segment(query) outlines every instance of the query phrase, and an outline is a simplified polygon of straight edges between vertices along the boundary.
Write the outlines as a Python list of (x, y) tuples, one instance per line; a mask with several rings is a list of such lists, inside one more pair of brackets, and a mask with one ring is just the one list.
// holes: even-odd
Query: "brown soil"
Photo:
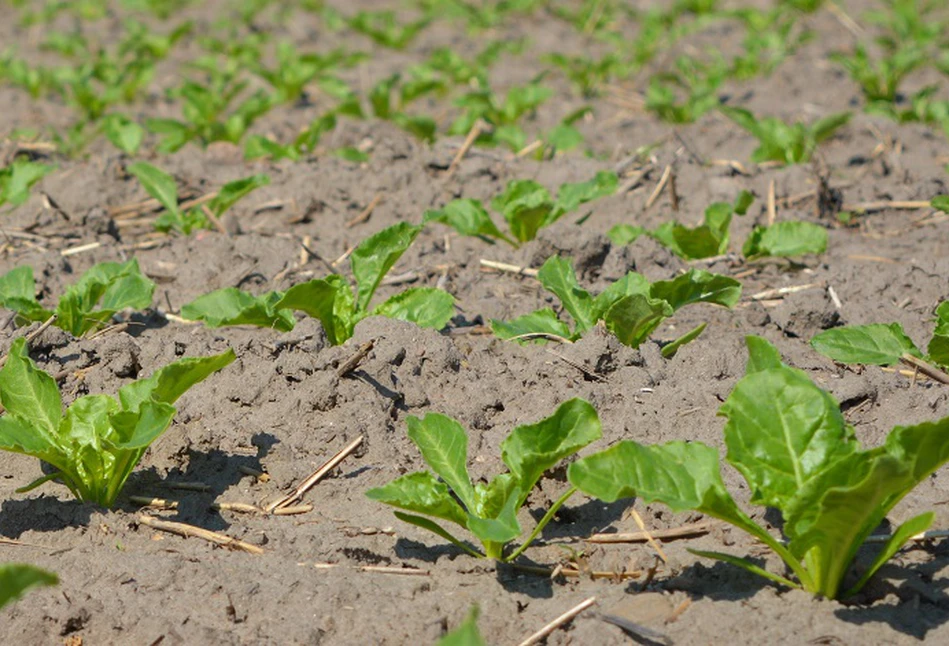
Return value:
[[(61, 586), (36, 591), (4, 613), (4, 642), (40, 645), (79, 635), (86, 644), (430, 644), (479, 604), (481, 629), (490, 643), (515, 643), (588, 596), (597, 596), (599, 612), (621, 612), (679, 643), (949, 643), (949, 560), (943, 543), (913, 545), (893, 559), (859, 598), (843, 604), (786, 591), (734, 567), (694, 557), (686, 547), (752, 554), (778, 572), (781, 565), (742, 534), (719, 526), (705, 536), (664, 544), (669, 563), (630, 581), (552, 579), (470, 558), (365, 498), (365, 490), (424, 465), (405, 433), (405, 417), (435, 411), (455, 417), (469, 430), (472, 477), (490, 476), (500, 468), (499, 443), (515, 425), (540, 419), (569, 397), (584, 397), (597, 406), (605, 437), (587, 453), (626, 437), (647, 442), (694, 438), (721, 447), (723, 423), (715, 411), (744, 371), (743, 336), (761, 334), (839, 399), (862, 442), (878, 444), (893, 425), (949, 416), (948, 389), (879, 370), (842, 368), (816, 354), (806, 343), (816, 332), (839, 324), (899, 321), (919, 344), (928, 340), (932, 307), (949, 296), (949, 248), (945, 221), (926, 210), (875, 212), (845, 229), (808, 199), (778, 209), (778, 218), (816, 221), (830, 229), (829, 251), (816, 259), (744, 265), (736, 256), (698, 265), (743, 279), (745, 298), (734, 311), (696, 306), (669, 321), (637, 351), (596, 330), (572, 346), (523, 347), (474, 332), (489, 319), (521, 315), (552, 302), (533, 279), (481, 271), (481, 257), (535, 268), (554, 252), (573, 258), (584, 285), (596, 291), (633, 268), (653, 279), (671, 277), (688, 265), (650, 240), (616, 248), (604, 234), (621, 222), (697, 221), (708, 204), (750, 189), (761, 198), (732, 231), (737, 245), (764, 218), (764, 197), (773, 181), (779, 198), (810, 192), (825, 169), (846, 202), (927, 199), (946, 190), (947, 141), (936, 132), (860, 114), (821, 150), (820, 163), (786, 168), (750, 167), (753, 139), (717, 113), (676, 129), (601, 97), (582, 128), (595, 157), (572, 154), (541, 162), (515, 158), (501, 149), (472, 150), (451, 178), (443, 176), (461, 138), (442, 138), (430, 147), (382, 121), (344, 122), (332, 136), (332, 148), (371, 140), (371, 160), (362, 166), (322, 154), (298, 163), (246, 163), (230, 145), (188, 148), (156, 161), (200, 193), (256, 171), (270, 174), (271, 185), (254, 193), (224, 218), (228, 231), (162, 238), (153, 248), (138, 248), (140, 232), (115, 231), (106, 210), (146, 196), (121, 170), (128, 159), (100, 140), (83, 160), (54, 159), (59, 168), (38, 186), (29, 202), (4, 217), (4, 227), (26, 227), (44, 239), (11, 240), (0, 260), (0, 272), (29, 263), (48, 303), (93, 263), (135, 256), (157, 283), (154, 311), (132, 315), (129, 331), (80, 341), (53, 329), (38, 338), (31, 356), (49, 372), (65, 371), (64, 399), (115, 389), (179, 357), (236, 349), (238, 361), (183, 396), (173, 428), (154, 445), (128, 483), (126, 494), (175, 498), (181, 506), (160, 516), (217, 531), (263, 547), (260, 557), (154, 531), (135, 523), (137, 509), (124, 498), (111, 512), (76, 503), (64, 487), (52, 483), (26, 495), (13, 492), (42, 473), (36, 459), (0, 453), (0, 535), (25, 545), (0, 544), (1, 560), (30, 561), (60, 574)], [(443, 333), (384, 319), (366, 319), (346, 346), (328, 347), (317, 322), (302, 320), (293, 332), (182, 325), (162, 315), (219, 286), (278, 290), (326, 271), (317, 259), (299, 263), (303, 236), (322, 257), (332, 261), (359, 240), (396, 221), (419, 221), (424, 210), (459, 196), (489, 198), (512, 179), (533, 178), (551, 187), (615, 167), (648, 144), (656, 144), (640, 185), (596, 203), (584, 224), (567, 217), (519, 250), (453, 235), (438, 226), (427, 229), (391, 273), (415, 272), (417, 285), (443, 284), (458, 300), (458, 315)], [(765, 115), (814, 118), (859, 105), (859, 89), (826, 56), (852, 38), (826, 10), (802, 20), (819, 35), (766, 79), (728, 88), (732, 101)], [(609, 505), (576, 496), (525, 556), (548, 568), (577, 555), (595, 571), (649, 570), (657, 561), (647, 545), (596, 546), (576, 540), (597, 531), (636, 531), (625, 512), (632, 500)], [(368, 84), (448, 43), (469, 54), (480, 47), (450, 22), (427, 29), (405, 53), (390, 53), (355, 35), (326, 33), (312, 16), (300, 13), (274, 34), (323, 51), (342, 44), (377, 54), (347, 74)], [(542, 10), (490, 37), (529, 37), (527, 52), (495, 66), (493, 81), (501, 88), (534, 77), (545, 51), (586, 52), (591, 43)], [(272, 501), (359, 435), (363, 446), (305, 497), (315, 510), (303, 516), (267, 517), (210, 511), (211, 503)], [(0, 92), (0, 134), (18, 127), (69, 124), (69, 111), (54, 100), (33, 101), (17, 89)], [(918, 488), (890, 516), (893, 524), (933, 508), (938, 529), (948, 525), (949, 474), (942, 470)], [(628, 644), (625, 634), (589, 611), (548, 639), (549, 644)], [(529, 127), (544, 130), (584, 102), (557, 73), (546, 83), (558, 91)], [(253, 131), (287, 136), (320, 112), (316, 107), (274, 110)], [(562, 470), (544, 479), (520, 517), (528, 527), (565, 488)], [(674, 214), (667, 193), (649, 210), (642, 209), (666, 164), (675, 161), (681, 205)], [(651, 529), (672, 528), (701, 518), (641, 504), (637, 508)], [(703, 336), (666, 361), (655, 342), (673, 338), (703, 321), (711, 322)], [(157, 87), (176, 84), (181, 64), (197, 47), (189, 41), (156, 77)], [(354, 373), (337, 379), (335, 369), (369, 339), (376, 346)], [(817, 286), (769, 303), (750, 298), (765, 289), (813, 283)], [(675, 46), (679, 52), (730, 38), (721, 25)], [(38, 32), (0, 25), (0, 40), (34, 48)], [(186, 14), (207, 27), (226, 3), (210, 2)], [(367, 222), (344, 228), (378, 193), (384, 197)], [(748, 176), (701, 161), (735, 159), (749, 166)], [(158, 99), (136, 106), (138, 116), (169, 111)], [(736, 472), (726, 471), (726, 482), (741, 500), (746, 488)], [(6, 327), (0, 336), (1, 350), (29, 330)], [(168, 489), (178, 481), (201, 481), (207, 493)], [(110, 18), (84, 27), (102, 37), (116, 23)], [(64, 257), (62, 249), (92, 242), (100, 247)], [(242, 465), (268, 472), (267, 483), (241, 473)], [(45, 206), (41, 192), (53, 198), (70, 220)], [(368, 565), (410, 570), (411, 574), (361, 570)], [(925, 74), (906, 83), (909, 91), (926, 84)], [(847, 11), (859, 18), (865, 3), (852, 2)], [(283, 206), (258, 212), (255, 207), (276, 200)], [(627, 92), (644, 88), (641, 80), (624, 85)], [(576, 364), (601, 376), (592, 381)]]

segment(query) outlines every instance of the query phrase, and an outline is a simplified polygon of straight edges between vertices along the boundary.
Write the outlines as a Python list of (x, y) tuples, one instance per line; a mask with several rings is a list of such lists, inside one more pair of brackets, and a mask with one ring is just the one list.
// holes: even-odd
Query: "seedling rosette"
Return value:
[[(584, 400), (573, 399), (564, 403), (549, 417), (535, 424), (519, 426), (501, 443), (502, 459), (510, 471), (497, 476), (487, 483), (472, 484), (467, 468), (467, 433), (457, 421), (443, 415), (430, 413), (423, 418), (407, 417), (408, 436), (418, 448), (431, 470), (412, 473), (367, 492), (367, 497), (406, 510), (394, 514), (400, 519), (434, 533), (474, 556), (510, 562), (523, 552), (575, 491), (571, 487), (554, 503), (521, 546), (505, 556), (505, 546), (523, 534), (516, 515), (543, 474), (558, 463), (601, 437), (600, 421), (594, 408)], [(482, 543), (482, 552), (455, 537), (431, 518), (452, 523), (470, 531)]]
[(176, 412), (173, 403), (191, 387), (231, 363), (235, 357), (233, 351), (202, 358), (184, 358), (157, 371), (151, 377), (127, 384), (119, 390), (118, 401), (108, 395), (88, 395), (76, 399), (63, 414), (61, 397), (55, 379), (37, 367), (29, 357), (25, 339), (19, 338), (13, 344), (0, 374), (0, 400), (6, 412), (0, 419), (0, 449), (33, 456), (53, 467), (53, 472), (18, 490), (26, 492), (50, 480), (57, 480), (65, 484), (77, 499), (107, 507), (112, 506), (130, 474), (148, 448), (169, 426)]
[(762, 541), (784, 560), (796, 580), (768, 571), (745, 558), (729, 554), (692, 550), (697, 555), (729, 562), (783, 585), (830, 598), (855, 594), (911, 537), (928, 529), (935, 515), (929, 511), (900, 524), (859, 578), (847, 589), (842, 585), (860, 547), (898, 502), (949, 459), (949, 419), (893, 428), (881, 447), (862, 449), (832, 396), (815, 385), (804, 372), (783, 365), (776, 349), (760, 337), (748, 337), (749, 359), (746, 375), (735, 387), (719, 412), (728, 419), (725, 428), (726, 460), (744, 476), (751, 492), (751, 503), (779, 509), (783, 517), (786, 542), (772, 536), (739, 508), (722, 481), (717, 450), (701, 443), (679, 441), (649, 446), (626, 440), (605, 451), (577, 461), (568, 468), (568, 479), (575, 487), (606, 502), (636, 495), (645, 502), (663, 502), (675, 512), (694, 510), (729, 523)]
[(295, 326), (293, 311), (298, 310), (319, 319), (331, 345), (342, 344), (352, 336), (356, 324), (365, 317), (374, 315), (412, 322), (422, 327), (443, 328), (454, 314), (454, 298), (447, 292), (434, 288), (412, 288), (396, 294), (370, 311), (369, 304), (381, 281), (422, 230), (421, 226), (399, 223), (383, 230), (363, 241), (352, 253), (351, 262), (356, 284), (355, 293), (345, 277), (336, 274), (296, 285), (285, 292), (275, 291), (256, 296), (234, 288), (225, 288), (202, 296), (182, 307), (181, 314), (184, 318), (203, 321), (210, 327), (247, 324), (287, 331)]

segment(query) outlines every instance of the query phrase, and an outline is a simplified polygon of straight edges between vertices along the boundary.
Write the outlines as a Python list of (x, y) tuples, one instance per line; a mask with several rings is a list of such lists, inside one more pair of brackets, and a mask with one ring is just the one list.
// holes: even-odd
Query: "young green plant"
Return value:
[[(531, 543), (576, 490), (571, 487), (551, 506), (532, 532), (518, 548), (505, 555), (505, 546), (522, 535), (517, 513), (543, 474), (561, 461), (601, 437), (601, 425), (595, 409), (585, 400), (573, 399), (561, 404), (553, 415), (534, 424), (518, 426), (501, 444), (502, 459), (509, 471), (496, 476), (490, 482), (473, 484), (467, 470), (467, 433), (459, 423), (444, 415), (429, 413), (423, 419), (407, 417), (408, 436), (417, 447), (431, 470), (412, 473), (367, 492), (367, 497), (406, 510), (394, 513), (399, 519), (432, 532), (474, 556), (508, 562), (517, 558)], [(468, 530), (481, 542), (482, 552), (454, 536), (431, 518), (452, 523)]]
[(725, 116), (750, 133), (759, 141), (759, 147), (752, 153), (751, 160), (756, 163), (772, 161), (790, 165), (804, 163), (810, 160), (819, 143), (831, 137), (835, 131), (847, 123), (851, 117), (850, 113), (840, 113), (822, 118), (809, 125), (799, 122), (789, 124), (775, 117), (757, 118), (748, 110), (723, 105), (720, 109)]
[(0, 208), (6, 204), (13, 206), (21, 206), (29, 197), (31, 187), (48, 174), (54, 170), (53, 166), (18, 158), (5, 168), (0, 168)]
[(31, 565), (18, 563), (1, 563), (0, 568), (0, 610), (8, 604), (21, 598), (28, 589), (37, 586), (50, 586), (59, 584), (57, 575)]
[[(595, 297), (580, 287), (570, 260), (553, 255), (541, 267), (537, 276), (542, 285), (560, 299), (563, 307), (573, 318), (575, 326), (573, 331), (548, 307), (509, 321), (491, 320), (491, 327), (497, 337), (521, 342), (540, 341), (551, 338), (575, 341), (600, 321), (625, 345), (635, 348), (640, 346), (662, 322), (684, 306), (696, 303), (710, 303), (732, 308), (741, 296), (741, 284), (733, 279), (701, 270), (692, 269), (672, 280), (651, 283), (641, 274), (631, 272), (608, 287)], [(662, 355), (669, 358), (683, 345), (697, 338), (706, 329), (704, 323), (662, 348)]]
[(140, 310), (151, 306), (155, 284), (140, 271), (137, 260), (133, 258), (124, 263), (107, 262), (95, 265), (83, 274), (77, 282), (67, 288), (53, 311), (45, 309), (35, 298), (36, 290), (32, 267), (28, 266), (18, 267), (0, 277), (0, 306), (16, 312), (19, 325), (46, 320), (55, 315), (54, 325), (78, 337), (105, 327), (116, 313), (127, 308)]
[(0, 419), (0, 449), (32, 456), (52, 466), (53, 472), (18, 490), (26, 492), (50, 480), (61, 481), (81, 501), (94, 503), (107, 508), (112, 506), (130, 474), (151, 444), (169, 427), (176, 412), (174, 402), (191, 387), (231, 363), (235, 357), (233, 351), (204, 358), (184, 358), (157, 371), (150, 377), (120, 387), (118, 401), (107, 395), (89, 395), (76, 398), (63, 415), (61, 398), (55, 379), (37, 367), (29, 357), (26, 339), (20, 338), (14, 341), (0, 374), (0, 399), (6, 413)]
[(294, 309), (319, 319), (331, 345), (338, 345), (350, 338), (357, 323), (368, 316), (382, 316), (412, 322), (422, 327), (440, 329), (446, 325), (454, 313), (454, 298), (444, 290), (422, 287), (409, 289), (395, 295), (373, 309), (369, 309), (370, 301), (383, 278), (413, 242), (423, 227), (401, 222), (383, 230), (363, 241), (351, 254), (351, 263), (356, 284), (355, 291), (344, 277), (336, 274), (296, 285), (285, 292), (275, 291), (256, 296), (234, 288), (225, 288), (202, 296), (181, 308), (181, 315), (187, 319), (204, 321), (209, 327), (248, 324), (288, 331), (295, 326)]
[(744, 513), (725, 488), (716, 449), (699, 442), (676, 441), (661, 445), (643, 445), (627, 439), (605, 451), (577, 461), (568, 468), (568, 479), (574, 487), (605, 502), (636, 496), (646, 503), (661, 502), (676, 512), (697, 511), (736, 526), (771, 548), (788, 566), (796, 580), (768, 571), (744, 557), (724, 553), (692, 550), (694, 554), (736, 565), (780, 584), (832, 599), (856, 593), (911, 537), (928, 529), (935, 516), (929, 511), (900, 524), (852, 586), (843, 588), (844, 580), (859, 549), (897, 503), (949, 459), (949, 419), (893, 428), (882, 446), (863, 450), (832, 396), (815, 385), (804, 372), (783, 365), (777, 350), (760, 337), (748, 337), (749, 359), (746, 376), (738, 382), (719, 412), (728, 419), (724, 430), (727, 462), (740, 472), (748, 484), (752, 503), (777, 509), (782, 513), (787, 542), (780, 541)]

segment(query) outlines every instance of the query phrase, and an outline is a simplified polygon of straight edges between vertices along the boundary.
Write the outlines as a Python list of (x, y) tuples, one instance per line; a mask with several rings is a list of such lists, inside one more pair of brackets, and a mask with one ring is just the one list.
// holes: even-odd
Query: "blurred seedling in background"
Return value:
[(850, 120), (851, 113), (840, 113), (819, 119), (809, 125), (799, 122), (789, 124), (775, 117), (758, 118), (749, 111), (741, 108), (722, 106), (720, 109), (725, 116), (750, 133), (759, 141), (759, 147), (751, 154), (751, 160), (756, 163), (771, 161), (788, 165), (809, 162), (819, 143), (832, 137), (836, 131)]

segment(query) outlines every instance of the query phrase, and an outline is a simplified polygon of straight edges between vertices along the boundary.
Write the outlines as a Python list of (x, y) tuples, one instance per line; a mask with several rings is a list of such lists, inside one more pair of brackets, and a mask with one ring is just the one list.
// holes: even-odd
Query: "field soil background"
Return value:
[[(855, 115), (804, 164), (783, 167), (749, 162), (756, 140), (714, 110), (690, 124), (667, 124), (641, 106), (647, 79), (680, 54), (740, 50), (745, 29), (733, 20), (716, 20), (674, 41), (635, 75), (607, 83), (598, 96), (585, 97), (545, 60), (547, 53), (590, 54), (605, 46), (542, 4), (473, 35), (459, 20), (436, 20), (399, 52), (356, 32), (330, 29), (317, 13), (277, 2), (234, 32), (237, 41), (261, 32), (307, 51), (359, 50), (370, 56), (338, 75), (362, 89), (446, 46), (469, 58), (490, 41), (525, 40), (523, 52), (502, 56), (490, 69), (491, 85), (503, 90), (552, 69), (542, 81), (555, 94), (521, 124), (530, 133), (546, 132), (584, 104), (593, 110), (574, 124), (585, 138), (581, 148), (543, 158), (476, 144), (450, 169), (466, 136), (443, 134), (456, 111), (450, 98), (427, 98), (411, 109), (433, 114), (441, 129), (434, 143), (422, 141), (388, 121), (344, 119), (299, 161), (247, 161), (238, 145), (190, 143), (175, 153), (125, 155), (101, 136), (73, 157), (34, 145), (76, 118), (62, 100), (0, 85), (0, 160), (7, 164), (19, 150), (55, 166), (23, 205), (3, 209), (0, 272), (32, 265), (43, 302), (52, 302), (92, 264), (135, 257), (157, 285), (153, 309), (125, 315), (128, 328), (80, 339), (52, 327), (33, 341), (31, 357), (58, 378), (65, 402), (86, 393), (108, 393), (182, 356), (201, 356), (234, 348), (238, 360), (184, 395), (173, 427), (152, 446), (112, 511), (80, 503), (55, 482), (21, 495), (14, 490), (43, 474), (36, 458), (0, 454), (0, 537), (0, 560), (31, 562), (59, 574), (60, 586), (34, 590), (3, 613), (0, 630), (7, 644), (432, 644), (478, 605), (481, 631), (490, 644), (516, 643), (589, 596), (597, 605), (548, 637), (547, 644), (626, 644), (632, 639), (598, 613), (620, 614), (679, 643), (905, 644), (949, 642), (949, 553), (942, 541), (917, 541), (898, 554), (857, 597), (837, 602), (783, 589), (740, 569), (693, 556), (687, 547), (751, 556), (778, 573), (782, 564), (752, 539), (717, 522), (705, 534), (663, 542), (664, 563), (649, 544), (592, 544), (575, 537), (640, 529), (626, 511), (634, 505), (650, 530), (667, 530), (704, 519), (628, 499), (608, 505), (577, 494), (518, 562), (617, 573), (613, 578), (546, 576), (472, 557), (394, 515), (364, 492), (425, 465), (406, 435), (406, 416), (437, 412), (456, 418), (470, 432), (469, 467), (475, 480), (501, 471), (499, 443), (517, 425), (542, 419), (568, 398), (584, 397), (598, 409), (605, 435), (585, 455), (626, 438), (647, 443), (697, 439), (724, 450), (720, 405), (745, 370), (745, 335), (762, 335), (838, 400), (862, 443), (876, 446), (893, 426), (949, 416), (948, 386), (875, 368), (842, 367), (816, 353), (807, 343), (814, 334), (838, 325), (898, 321), (920, 345), (930, 338), (932, 307), (949, 296), (948, 218), (932, 209), (871, 209), (844, 223), (836, 213), (866, 202), (927, 200), (947, 191), (949, 145), (940, 130), (863, 113), (860, 89), (829, 56), (875, 28), (860, 17), (876, 3), (850, 1), (798, 17), (797, 27), (814, 33), (769, 75), (721, 86), (719, 99), (758, 114), (808, 120), (851, 109)], [(621, 190), (563, 218), (518, 249), (460, 235), (437, 223), (427, 227), (393, 270), (378, 299), (411, 285), (443, 287), (457, 298), (457, 316), (440, 332), (385, 318), (364, 319), (346, 345), (329, 346), (317, 320), (303, 318), (292, 332), (246, 327), (211, 329), (169, 316), (201, 294), (230, 285), (261, 293), (320, 276), (355, 243), (397, 221), (420, 222), (424, 212), (460, 196), (488, 200), (513, 179), (534, 179), (549, 187), (586, 180), (601, 170), (617, 170)], [(482, 258), (535, 269), (554, 253), (573, 259), (582, 286), (597, 292), (632, 269), (656, 281), (693, 266), (740, 278), (745, 292), (736, 309), (697, 305), (668, 320), (637, 350), (597, 327), (573, 344), (520, 345), (494, 338), (486, 324), (556, 304), (532, 277), (482, 268)], [(41, 45), (50, 30), (79, 31), (104, 47), (130, 14), (161, 34), (187, 19), (196, 25), (159, 65), (148, 94), (124, 110), (138, 118), (179, 114), (163, 93), (180, 82), (200, 48), (198, 38), (235, 11), (233, 2), (186, 3), (166, 21), (119, 6), (92, 20), (68, 12), (26, 27), (16, 17), (45, 3), (1, 4), (0, 42), (37, 64), (58, 59)], [(196, 197), (254, 172), (271, 179), (222, 217), (222, 230), (155, 236), (149, 214), (130, 223), (114, 216), (117, 208), (149, 197), (124, 168), (136, 158), (162, 166)], [(605, 236), (615, 224), (696, 223), (709, 203), (732, 200), (744, 188), (759, 198), (732, 227), (734, 253), (689, 264), (646, 236), (624, 247)], [(777, 220), (806, 220), (828, 228), (829, 244), (824, 255), (748, 263), (736, 251), (755, 223), (766, 223), (772, 184)], [(363, 444), (303, 498), (314, 510), (299, 516), (267, 516), (212, 510), (212, 503), (274, 501), (359, 436)], [(935, 530), (949, 527), (949, 474), (943, 469), (911, 493), (889, 517), (893, 525), (926, 510), (936, 510)], [(317, 90), (310, 99), (272, 109), (250, 131), (287, 140), (329, 104)], [(216, 531), (263, 548), (258, 556), (156, 531), (135, 520), (143, 513)], [(569, 485), (561, 468), (546, 475), (520, 514), (528, 529)], [(736, 471), (725, 468), (725, 482), (756, 520), (776, 529), (773, 517), (747, 504), (748, 489)], [(414, 5), (332, 1), (341, 14), (392, 7), (403, 21), (419, 14)], [(709, 329), (669, 360), (660, 356), (660, 345), (707, 320)], [(177, 510), (140, 510), (129, 495), (175, 499)], [(0, 334), (1, 352), (38, 325), (16, 328), (10, 316)], [(337, 369), (370, 339), (375, 346), (354, 371), (340, 378)], [(675, 169), (676, 211), (668, 188), (646, 207), (667, 166)], [(907, 95), (941, 78), (931, 69), (906, 78)], [(638, 21), (620, 13), (613, 28), (636, 38)], [(369, 154), (361, 163), (329, 153), (347, 145)], [(28, 147), (13, 134), (26, 128), (40, 133)], [(179, 482), (203, 482), (203, 492), (171, 488)]]

